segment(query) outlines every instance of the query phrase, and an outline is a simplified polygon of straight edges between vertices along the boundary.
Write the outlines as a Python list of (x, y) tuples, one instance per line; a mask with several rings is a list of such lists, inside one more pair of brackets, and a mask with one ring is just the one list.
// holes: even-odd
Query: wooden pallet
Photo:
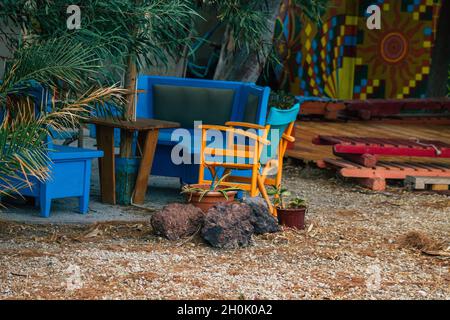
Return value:
[(366, 137), (324, 136), (320, 135), (313, 142), (319, 145), (331, 145), (335, 154), (339, 155), (344, 154), (350, 154), (361, 155), (365, 154), (385, 156), (427, 157), (434, 158), (450, 158), (450, 144), (435, 140), (413, 139), (402, 139)]
[(301, 102), (300, 117), (319, 116), (328, 120), (345, 119), (358, 119), (363, 120), (380, 119), (402, 117), (435, 117), (450, 116), (450, 99), (446, 98), (432, 99), (379, 99), (357, 100), (344, 100), (314, 99), (305, 98)]
[[(401, 139), (408, 138), (414, 138), (422, 140), (434, 140), (438, 137), (440, 141), (450, 144), (450, 122), (434, 123), (424, 123), (412, 124), (407, 122), (391, 123), (387, 123), (388, 120), (381, 121), (372, 120), (367, 122), (359, 121), (342, 122), (306, 121), (301, 121), (297, 122), (295, 132), (296, 140), (294, 149), (287, 151), (287, 156), (307, 162), (311, 161), (315, 161), (327, 158), (334, 158), (333, 150), (329, 146), (313, 145), (312, 140), (319, 135), (338, 136), (345, 132), (346, 136), (361, 137), (359, 136), (376, 137), (382, 135), (387, 138)], [(381, 160), (395, 161), (424, 162), (450, 163), (450, 159), (439, 158), (401, 157), (403, 158), (391, 157), (383, 157)]]
[(335, 169), (341, 176), (349, 178), (356, 178), (359, 183), (364, 186), (375, 191), (383, 191), (386, 187), (386, 179), (405, 180), (407, 176), (434, 177), (439, 177), (450, 178), (450, 165), (446, 164), (428, 163), (394, 162), (379, 161), (375, 167), (369, 168), (363, 166), (343, 159), (335, 159), (325, 158), (327, 159), (316, 161), (317, 165), (321, 168), (328, 168)]
[(449, 190), (450, 182), (450, 178), (442, 177), (434, 177), (412, 176), (407, 176), (405, 179), (405, 187), (411, 190), (426, 190), (428, 186), (434, 191), (445, 191)]

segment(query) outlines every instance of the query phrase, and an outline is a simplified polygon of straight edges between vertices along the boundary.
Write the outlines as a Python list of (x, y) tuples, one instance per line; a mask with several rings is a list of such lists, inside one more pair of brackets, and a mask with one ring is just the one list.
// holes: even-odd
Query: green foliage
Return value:
[[(110, 65), (125, 65), (125, 59), (131, 54), (137, 62), (138, 67), (167, 63), (168, 57), (178, 56), (181, 47), (188, 42), (193, 17), (197, 15), (193, 8), (192, 1), (186, 0), (94, 0), (81, 0), (74, 2), (70, 0), (13, 0), (7, 0), (0, 3), (0, 19), (12, 21), (17, 26), (37, 40), (47, 40), (69, 35), (75, 43), (80, 43), (88, 47), (95, 47), (99, 58), (110, 61)], [(66, 23), (68, 16), (65, 9), (72, 4), (77, 4), (81, 9), (81, 30), (68, 30)], [(11, 44), (18, 40), (13, 37), (7, 37)]]
[(269, 101), (269, 106), (271, 107), (275, 107), (281, 109), (290, 109), (296, 104), (296, 100), (295, 96), (291, 94), (284, 91), (271, 91), (271, 93)]
[(303, 14), (311, 20), (319, 24), (321, 23), (321, 18), (322, 16), (326, 11), (329, 5), (330, 0), (293, 0), (295, 4), (299, 7), (302, 13)]
[(193, 193), (200, 193), (199, 202), (209, 193), (214, 192), (218, 192), (222, 194), (227, 201), (228, 197), (227, 193), (231, 191), (242, 191), (242, 189), (234, 187), (223, 187), (223, 182), (230, 176), (231, 172), (227, 169), (220, 178), (217, 172), (212, 170), (208, 167), (213, 177), (210, 186), (207, 188), (202, 188), (194, 186), (188, 185), (183, 185), (181, 193), (184, 194), (189, 194), (191, 200)]
[[(262, 1), (246, 0), (207, 0), (199, 1), (206, 10), (214, 10), (218, 19), (224, 26), (225, 31), (222, 40), (221, 52), (216, 70), (214, 74), (214, 79), (223, 80), (248, 81), (256, 81), (262, 70), (268, 71), (272, 66), (280, 64), (279, 58), (273, 47), (273, 35), (275, 27), (275, 21), (284, 0), (266, 0)], [(327, 8), (328, 0), (295, 0), (294, 3), (298, 5), (302, 13), (314, 21), (320, 24), (320, 18)]]
[[(108, 102), (113, 101), (115, 105), (120, 107), (122, 99), (123, 90), (115, 87), (88, 86), (88, 79), (99, 73), (100, 67), (94, 53), (90, 49), (74, 44), (70, 38), (65, 37), (41, 42), (38, 44), (26, 42), (15, 52), (13, 59), (7, 61), (3, 78), (0, 83), (0, 193), (20, 192), (21, 187), (30, 186), (29, 180), (30, 176), (42, 181), (47, 179), (49, 161), (47, 153), (46, 137), (56, 130), (64, 130), (77, 127), (81, 119), (88, 117), (91, 112), (98, 109), (105, 114), (111, 114)], [(45, 93), (51, 94), (53, 98), (49, 105)], [(18, 179), (19, 185), (11, 182)], [(42, 98), (39, 93), (44, 93)]]
[[(2, 0), (0, 4), (0, 23), (4, 26), (0, 32), (0, 37), (10, 49), (17, 50), (12, 60), (7, 62), (4, 77), (0, 85), (0, 111), (2, 123), (0, 127), (1, 146), (0, 153), (2, 192), (10, 192), (14, 187), (7, 180), (13, 178), (33, 176), (41, 180), (45, 179), (48, 162), (44, 156), (47, 152), (43, 138), (50, 134), (52, 129), (62, 130), (78, 126), (80, 119), (86, 118), (94, 110), (103, 115), (112, 115), (111, 104), (120, 110), (123, 103), (122, 96), (127, 92), (118, 88), (113, 84), (122, 79), (124, 69), (130, 57), (139, 67), (167, 62), (169, 57), (177, 56), (189, 38), (192, 17), (196, 15), (190, 0), (80, 0), (75, 3), (69, 0)], [(67, 8), (71, 3), (81, 6), (82, 28), (78, 30), (68, 30), (66, 21), (68, 17)], [(50, 106), (33, 96), (31, 88), (39, 86), (54, 97)], [(40, 111), (39, 116), (32, 115), (31, 111), (37, 104)], [(18, 36), (17, 28), (22, 32)]]
[(260, 5), (263, 2), (247, 0), (219, 0), (214, 2), (216, 2), (218, 13), (218, 19), (227, 25), (231, 29), (232, 36), (235, 41), (236, 48), (249, 51), (262, 46), (260, 41), (262, 33), (269, 32), (267, 21), (269, 17), (264, 5)]
[(289, 197), (292, 193), (287, 189), (280, 186), (275, 186), (275, 185), (268, 188), (267, 192), (269, 196), (272, 196), (272, 201), (274, 206), (277, 207), (285, 208), (286, 206), (286, 197)]
[[(267, 22), (270, 17), (268, 1), (240, 0), (212, 0), (207, 2), (209, 6), (214, 6), (217, 11), (218, 20), (228, 25), (231, 30), (236, 43), (236, 48), (248, 50), (253, 49), (257, 49), (262, 46), (261, 39), (262, 34), (273, 31), (268, 29), (269, 25)], [(298, 5), (304, 15), (319, 24), (321, 17), (327, 8), (328, 0), (294, 0), (294, 3)], [(284, 1), (278, 0), (276, 2), (279, 6)]]
[(295, 198), (290, 200), (288, 206), (288, 208), (292, 209), (303, 208), (306, 206), (306, 201), (304, 199), (297, 197)]
[(287, 208), (290, 209), (302, 208), (306, 206), (306, 202), (304, 199), (297, 197), (289, 200), (287, 198), (291, 196), (291, 192), (287, 189), (281, 187), (281, 185), (277, 186), (273, 185), (275, 186), (270, 186), (267, 190), (268, 195), (272, 197), (272, 202), (275, 207), (285, 209)]
[(52, 88), (56, 88), (60, 86), (60, 82), (64, 80), (66, 87), (75, 90), (81, 89), (84, 90), (87, 86), (88, 80), (100, 72), (100, 60), (96, 57), (94, 48), (85, 47), (78, 43), (67, 37), (53, 39), (43, 42), (38, 45), (26, 45), (15, 52), (13, 60), (7, 64), (5, 72), (7, 74), (0, 88), (0, 94), (8, 94), (17, 93), (29, 86), (31, 81), (35, 81), (45, 87)]
[[(4, 126), (0, 127), (0, 196), (13, 192), (18, 193), (20, 190), (28, 185), (28, 176), (31, 175), (42, 181), (48, 177), (48, 160), (43, 142), (46, 135), (46, 131), (39, 121), (33, 123), (22, 123), (18, 124), (13, 127)], [(15, 179), (15, 183), (11, 182)]]
[[(273, 17), (270, 8), (281, 4), (283, 0), (266, 0), (262, 1), (246, 0), (112, 0), (79, 0), (74, 3), (72, 0), (5, 0), (0, 3), (0, 21), (7, 25), (13, 22), (14, 26), (19, 26), (28, 36), (38, 40), (45, 40), (70, 34), (74, 41), (82, 43), (88, 47), (95, 47), (99, 57), (108, 63), (108, 68), (103, 69), (106, 77), (119, 80), (126, 66), (126, 60), (130, 54), (139, 66), (138, 71), (142, 70), (143, 66), (167, 65), (171, 59), (177, 61), (185, 52), (182, 48), (189, 47), (196, 34), (195, 22), (200, 16), (200, 10), (214, 11), (218, 19), (231, 34), (234, 50), (247, 52), (256, 51), (265, 56), (263, 48), (268, 48), (269, 53), (272, 46), (271, 39), (265, 39), (263, 35), (272, 33), (270, 21)], [(318, 23), (327, 6), (328, 0), (294, 0), (298, 5), (302, 13)], [(81, 7), (82, 26), (80, 30), (67, 30), (66, 25), (67, 14), (66, 9), (69, 4), (76, 4)], [(4, 35), (13, 46), (21, 41), (16, 35), (9, 36), (13, 30), (7, 30)], [(274, 63), (278, 60), (272, 51), (270, 62)], [(222, 45), (228, 45), (225, 41)]]

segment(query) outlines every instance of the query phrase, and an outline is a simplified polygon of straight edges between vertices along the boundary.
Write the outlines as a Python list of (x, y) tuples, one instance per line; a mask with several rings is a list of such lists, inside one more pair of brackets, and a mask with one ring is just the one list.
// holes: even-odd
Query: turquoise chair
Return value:
[[(202, 142), (200, 155), (199, 184), (207, 184), (212, 182), (204, 176), (204, 169), (209, 168), (214, 174), (225, 169), (231, 174), (222, 185), (236, 187), (249, 192), (252, 197), (257, 196), (260, 192), (267, 202), (271, 212), (275, 214), (272, 205), (265, 188), (266, 184), (280, 186), (282, 178), (283, 159), (289, 142), (294, 142), (294, 125), (300, 110), (300, 105), (296, 104), (291, 109), (285, 110), (271, 108), (265, 126), (249, 123), (228, 121), (225, 126), (209, 125), (202, 125)], [(227, 138), (224, 146), (218, 148), (209, 145), (208, 130), (221, 131)], [(239, 143), (238, 136), (249, 140), (245, 144)]]

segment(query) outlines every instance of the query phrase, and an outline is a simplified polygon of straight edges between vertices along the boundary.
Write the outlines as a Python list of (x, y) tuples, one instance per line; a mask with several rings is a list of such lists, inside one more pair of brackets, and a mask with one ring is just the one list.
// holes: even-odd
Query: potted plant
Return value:
[(276, 209), (279, 224), (283, 225), (287, 227), (303, 230), (305, 227), (305, 217), (307, 209), (306, 201), (300, 197), (296, 197), (289, 200), (286, 199), (292, 194), (288, 190), (279, 186), (273, 186), (268, 190), (268, 194), (273, 197), (272, 203)]
[[(290, 93), (283, 91), (272, 91), (269, 99), (269, 103), (270, 107), (277, 108), (283, 110), (287, 110), (292, 108), (297, 102), (297, 100), (295, 96)], [(293, 150), (295, 146), (295, 142), (288, 142), (287, 147), (288, 150)]]
[(225, 173), (219, 180), (216, 172), (212, 178), (211, 184), (192, 184), (183, 186), (181, 193), (187, 195), (187, 201), (196, 207), (200, 208), (203, 212), (207, 212), (209, 208), (214, 206), (219, 203), (226, 202), (233, 202), (238, 191), (242, 191), (241, 189), (233, 187), (229, 187), (222, 184), (231, 173)]

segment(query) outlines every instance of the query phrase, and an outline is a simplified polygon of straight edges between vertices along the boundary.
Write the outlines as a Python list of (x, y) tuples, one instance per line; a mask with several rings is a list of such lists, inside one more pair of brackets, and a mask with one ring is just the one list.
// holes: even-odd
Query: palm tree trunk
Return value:
[(261, 1), (261, 10), (267, 11), (269, 15), (267, 22), (267, 31), (260, 35), (260, 39), (261, 47), (257, 49), (248, 51), (236, 48), (232, 30), (227, 26), (225, 33), (219, 60), (214, 76), (214, 80), (227, 80), (247, 82), (256, 82), (260, 76), (269, 54), (272, 48), (275, 24), (283, 0), (269, 0), (267, 1)]
[[(136, 95), (137, 73), (137, 67), (134, 59), (131, 54), (128, 58), (126, 75), (125, 76), (125, 87), (128, 92), (126, 99), (126, 110), (125, 116), (126, 120), (136, 121), (136, 106), (135, 99)], [(132, 148), (133, 134), (125, 130), (122, 130), (121, 133), (120, 156), (124, 158), (128, 158), (132, 156)]]

